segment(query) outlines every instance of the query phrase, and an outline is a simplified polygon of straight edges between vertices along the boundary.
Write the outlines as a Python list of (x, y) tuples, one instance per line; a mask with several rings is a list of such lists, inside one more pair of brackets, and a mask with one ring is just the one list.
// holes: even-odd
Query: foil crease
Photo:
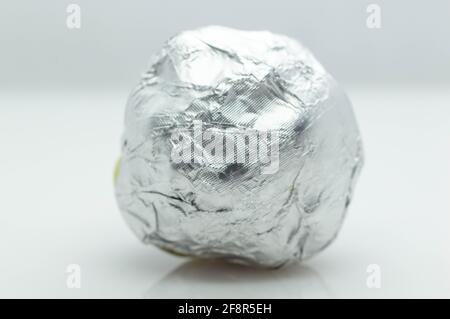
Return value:
[[(177, 254), (209, 258), (221, 258), (242, 263), (276, 267), (312, 256), (332, 242), (340, 229), (352, 196), (355, 183), (363, 162), (361, 139), (349, 99), (309, 51), (298, 42), (285, 36), (263, 31), (241, 31), (223, 27), (213, 26), (180, 33), (167, 41), (159, 53), (155, 55), (137, 87), (130, 96), (126, 108), (121, 160), (115, 185), (117, 202), (127, 223), (141, 240)], [(195, 121), (201, 121), (201, 131), (214, 130), (224, 135), (248, 130), (259, 131), (276, 131), (278, 135), (278, 166), (276, 171), (268, 174), (263, 172), (263, 162), (223, 163), (206, 157), (196, 162), (173, 162), (173, 152), (177, 142), (173, 138), (174, 132), (185, 132), (185, 139), (193, 130)], [(203, 145), (193, 145), (199, 148), (201, 157)]]

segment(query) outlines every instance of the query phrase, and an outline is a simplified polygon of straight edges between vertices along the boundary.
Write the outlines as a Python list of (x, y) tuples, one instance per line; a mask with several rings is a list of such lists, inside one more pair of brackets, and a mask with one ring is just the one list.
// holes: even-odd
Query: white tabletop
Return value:
[[(405, 88), (348, 88), (363, 136), (366, 159), (346, 221), (336, 241), (322, 253), (300, 265), (272, 271), (208, 262), (194, 261), (169, 255), (153, 247), (140, 244), (122, 220), (115, 203), (112, 180), (114, 162), (118, 156), (123, 113), (127, 92), (123, 90), (97, 91), (50, 91), (30, 90), (2, 92), (0, 96), (0, 238), (0, 297), (47, 297), (70, 298), (90, 297), (161, 298), (235, 298), (384, 297), (450, 297), (450, 121), (450, 91), (448, 87), (432, 88), (415, 87)], [(72, 264), (80, 266), (80, 288), (74, 288), (66, 282), (75, 274), (67, 271)], [(374, 276), (379, 274), (380, 288), (373, 287)]]

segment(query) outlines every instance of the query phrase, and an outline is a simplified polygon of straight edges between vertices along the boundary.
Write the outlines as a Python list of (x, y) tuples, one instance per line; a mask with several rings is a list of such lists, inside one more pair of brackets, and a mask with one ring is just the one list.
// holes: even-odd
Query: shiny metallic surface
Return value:
[[(363, 155), (360, 136), (349, 99), (308, 50), (295, 40), (268, 32), (240, 31), (222, 27), (208, 27), (196, 30), (183, 32), (169, 40), (153, 60), (134, 92), (130, 95), (126, 110), (121, 160), (117, 171), (116, 196), (121, 212), (134, 233), (144, 242), (178, 254), (209, 258), (224, 258), (231, 261), (270, 267), (279, 267), (289, 262), (310, 257), (324, 248), (337, 236), (349, 205), (356, 180), (363, 163)], [(205, 144), (192, 138), (195, 160), (173, 160), (181, 137), (186, 140), (194, 134), (196, 123), (201, 123), (200, 132), (213, 132), (226, 136), (256, 132), (276, 132), (276, 139), (262, 140), (270, 151), (270, 162), (244, 160), (236, 162), (218, 159), (217, 152), (205, 153)], [(234, 150), (245, 148), (246, 158), (262, 148), (251, 148), (249, 140), (243, 144), (234, 140)], [(276, 161), (275, 169), (266, 169)]]

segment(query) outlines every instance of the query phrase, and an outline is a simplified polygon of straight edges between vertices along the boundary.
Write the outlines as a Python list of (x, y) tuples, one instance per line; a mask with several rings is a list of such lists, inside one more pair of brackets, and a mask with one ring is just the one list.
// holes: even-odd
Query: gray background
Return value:
[[(405, 0), (371, 1), (342, 0), (278, 1), (194, 1), (18, 0), (1, 0), (0, 8), (0, 298), (135, 298), (139, 297), (214, 298), (450, 298), (450, 292), (450, 196), (450, 133), (450, 1), (409, 1)], [(172, 256), (152, 246), (141, 245), (122, 220), (114, 198), (113, 169), (120, 152), (124, 108), (129, 93), (148, 64), (149, 58), (167, 38), (180, 31), (211, 24), (216, 24), (245, 29), (266, 29), (295, 37), (311, 49), (328, 70), (343, 84), (352, 102), (361, 132), (366, 158), (344, 226), (335, 242), (315, 257), (296, 267), (270, 272), (223, 264), (210, 264)], [(69, 30), (66, 26), (66, 6), (73, 2), (81, 5), (81, 30)], [(381, 6), (382, 29), (368, 29), (366, 8), (370, 2)], [(81, 289), (67, 287), (67, 267), (72, 264), (81, 266)], [(373, 289), (367, 285), (368, 267), (374, 263), (381, 268), (381, 288)]]
[[(443, 0), (427, 1), (368, 1), (354, 0), (284, 1), (231, 0), (223, 1), (149, 1), (139, 0), (125, 1), (87, 0), (71, 1), (3, 1), (0, 5), (0, 37), (1, 41), (0, 60), (0, 87), (90, 87), (95, 88), (117, 86), (128, 88), (133, 87), (146, 66), (151, 54), (157, 50), (167, 38), (182, 30), (213, 24), (252, 30), (265, 29), (289, 35), (299, 40), (309, 47), (329, 71), (343, 84), (369, 84), (442, 83), (450, 80), (450, 1)], [(66, 8), (69, 3), (78, 3), (81, 7), (81, 29), (69, 30), (66, 26)], [(367, 6), (372, 2), (381, 6), (382, 29), (370, 29), (366, 28)]]

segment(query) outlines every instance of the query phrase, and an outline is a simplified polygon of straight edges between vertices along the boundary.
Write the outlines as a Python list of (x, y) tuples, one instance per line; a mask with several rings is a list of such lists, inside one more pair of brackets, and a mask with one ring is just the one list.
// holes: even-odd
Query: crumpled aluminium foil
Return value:
[[(306, 48), (296, 41), (285, 36), (264, 32), (241, 31), (222, 27), (207, 27), (197, 30), (183, 32), (169, 40), (155, 57), (135, 91), (130, 95), (126, 110), (121, 160), (116, 181), (116, 197), (123, 216), (136, 235), (145, 243), (151, 243), (165, 250), (184, 255), (212, 258), (220, 258), (243, 263), (274, 267), (309, 257), (326, 247), (337, 235), (350, 202), (355, 182), (362, 165), (363, 155), (360, 136), (349, 100), (333, 79)], [(209, 144), (222, 143), (227, 137), (249, 134), (246, 140), (228, 139), (235, 142), (233, 154), (226, 146), (224, 152), (232, 155), (227, 159), (218, 150), (207, 152), (204, 140), (194, 137), (200, 133), (215, 133), (217, 139)], [(248, 158), (263, 149), (269, 152), (265, 162)], [(271, 139), (257, 138), (250, 134), (273, 134)], [(240, 148), (245, 157), (236, 160)], [(183, 148), (187, 154), (178, 155)]]

